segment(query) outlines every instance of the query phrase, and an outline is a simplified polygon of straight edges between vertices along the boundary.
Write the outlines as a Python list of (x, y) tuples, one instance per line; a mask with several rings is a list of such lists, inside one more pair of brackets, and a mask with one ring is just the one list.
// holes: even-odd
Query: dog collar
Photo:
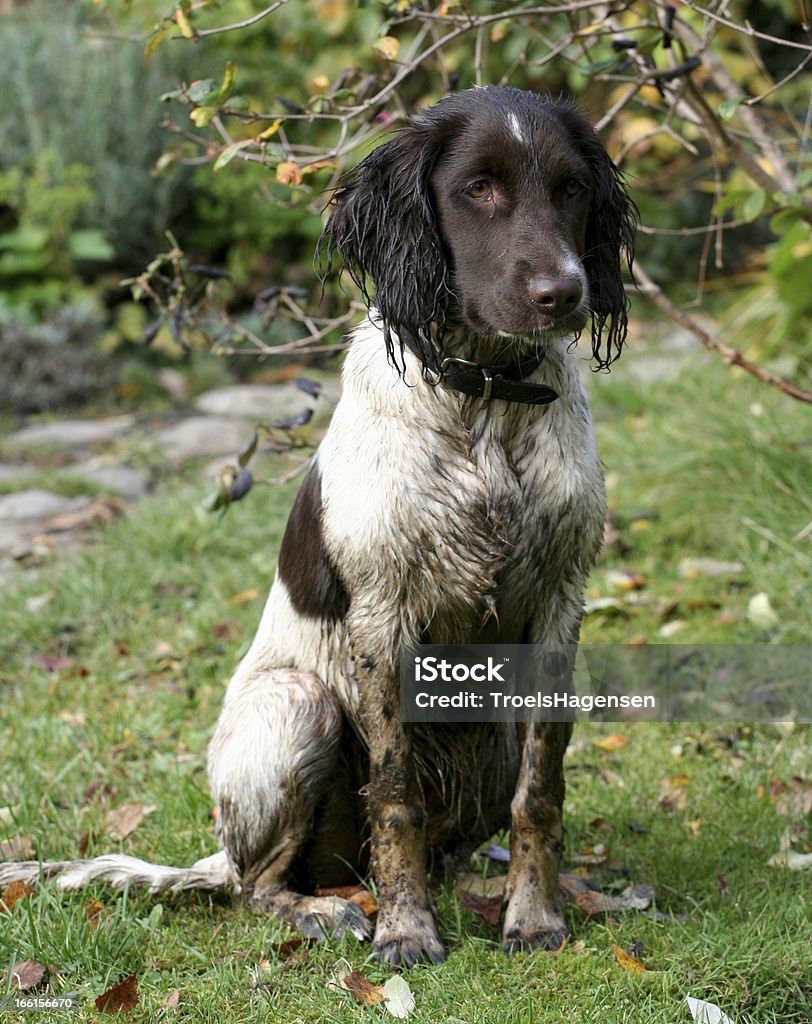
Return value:
[(503, 364), (484, 364), (452, 356), (439, 358), (432, 345), (430, 350), (432, 358), (428, 360), (426, 351), (410, 333), (403, 332), (402, 337), (407, 346), (437, 377), (436, 383), (442, 382), (451, 388), (464, 394), (485, 399), (498, 399), (519, 404), (544, 405), (555, 401), (559, 396), (557, 391), (545, 384), (528, 382), (524, 379), (534, 372), (546, 358), (545, 351), (519, 360)]

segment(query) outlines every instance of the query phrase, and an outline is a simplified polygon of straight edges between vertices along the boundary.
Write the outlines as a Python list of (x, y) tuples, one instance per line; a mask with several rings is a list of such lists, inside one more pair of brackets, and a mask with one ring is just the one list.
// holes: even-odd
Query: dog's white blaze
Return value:
[(516, 140), (522, 144), (526, 143), (526, 138), (524, 134), (519, 120), (515, 112), (510, 112), (507, 116), (507, 120), (511, 133)]

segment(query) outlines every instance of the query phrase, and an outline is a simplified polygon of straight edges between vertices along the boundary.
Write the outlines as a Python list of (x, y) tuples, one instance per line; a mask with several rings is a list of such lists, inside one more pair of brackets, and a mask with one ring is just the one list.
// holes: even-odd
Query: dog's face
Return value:
[[(368, 156), (334, 196), (330, 219), (323, 235), (329, 264), (337, 254), (378, 311), (390, 356), (394, 356), (398, 334), (432, 339), (442, 350), (445, 333), (461, 327), (474, 339), (509, 340), (531, 349), (544, 337), (574, 336), (591, 320), (593, 354), (598, 366), (607, 366), (620, 352), (627, 330), (626, 300), (621, 277), (621, 254), (631, 263), (636, 209), (593, 127), (575, 107), (513, 88), (491, 87), (453, 93)], [(374, 301), (367, 291), (367, 278), (375, 284)]]
[(487, 108), (481, 117), (474, 118), (444, 147), (429, 182), (452, 269), (451, 285), (455, 302), (455, 313), (476, 335), (535, 340), (540, 336), (571, 336), (585, 328), (589, 309), (589, 285), (582, 261), (586, 247), (587, 225), (595, 185), (593, 172), (552, 108), (523, 104), (509, 110)]

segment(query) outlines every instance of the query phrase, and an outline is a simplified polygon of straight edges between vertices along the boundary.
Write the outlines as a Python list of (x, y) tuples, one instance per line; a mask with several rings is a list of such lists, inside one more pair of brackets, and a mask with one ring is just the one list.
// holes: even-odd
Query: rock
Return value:
[(160, 430), (155, 437), (156, 442), (170, 461), (178, 463), (194, 458), (238, 453), (251, 438), (251, 430), (238, 420), (212, 416), (200, 416), (190, 418)]
[(77, 498), (66, 498), (48, 491), (36, 489), (29, 489), (0, 497), (0, 553), (11, 554), (15, 557), (20, 557), (28, 548), (30, 539), (46, 529), (48, 523), (56, 517), (76, 513), (89, 504), (90, 499), (81, 497)]
[(282, 419), (300, 412), (309, 406), (312, 400), (291, 382), (274, 385), (238, 385), (220, 388), (203, 393), (194, 402), (196, 410), (210, 416), (233, 417), (268, 423)]
[(7, 439), (7, 444), (16, 450), (24, 447), (36, 445), (52, 445), (64, 448), (73, 448), (106, 443), (116, 439), (133, 427), (136, 419), (131, 415), (122, 415), (103, 419), (91, 420), (65, 420), (40, 424), (35, 424), (17, 431)]
[(146, 493), (149, 483), (149, 477), (145, 472), (126, 466), (108, 465), (78, 464), (62, 470), (60, 475), (73, 479), (88, 481), (97, 485), (125, 499), (135, 500), (141, 497)]

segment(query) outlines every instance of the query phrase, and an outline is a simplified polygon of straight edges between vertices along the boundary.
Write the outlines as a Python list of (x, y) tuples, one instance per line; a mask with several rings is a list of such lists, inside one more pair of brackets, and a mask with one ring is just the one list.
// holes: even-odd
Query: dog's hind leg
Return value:
[(371, 924), (357, 905), (336, 897), (315, 897), (294, 892), (292, 886), (298, 871), (298, 861), (316, 830), (317, 809), (325, 804), (337, 772), (343, 717), (338, 703), (315, 674), (290, 669), (256, 670), (241, 670), (232, 681), (209, 750), (208, 767), (211, 786), (218, 808), (218, 832), (246, 900), (259, 908), (274, 913), (307, 937), (319, 938), (348, 931), (363, 940), (371, 935)]

